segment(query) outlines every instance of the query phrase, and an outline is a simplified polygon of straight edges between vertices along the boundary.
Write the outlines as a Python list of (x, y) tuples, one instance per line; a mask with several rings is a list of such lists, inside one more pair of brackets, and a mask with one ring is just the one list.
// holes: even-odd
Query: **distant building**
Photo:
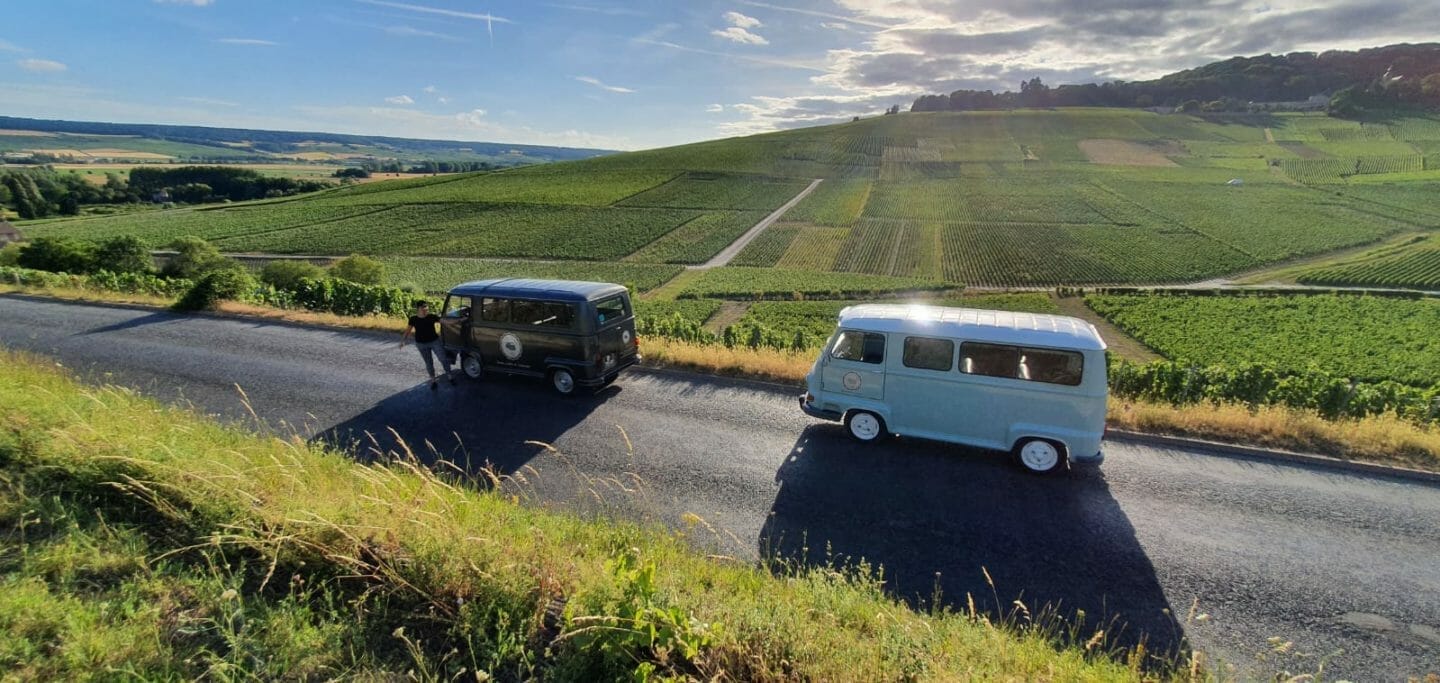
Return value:
[(4, 245), (13, 242), (18, 242), (24, 240), (17, 228), (4, 219), (0, 217), (0, 245)]

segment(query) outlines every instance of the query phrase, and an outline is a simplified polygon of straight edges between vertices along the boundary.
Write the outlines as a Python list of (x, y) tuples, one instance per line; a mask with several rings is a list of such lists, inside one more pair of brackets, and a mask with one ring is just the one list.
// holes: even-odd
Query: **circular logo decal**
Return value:
[(844, 386), (846, 390), (854, 391), (860, 388), (862, 383), (861, 377), (856, 372), (849, 372), (844, 375), (842, 379)]
[(631, 333), (628, 329), (622, 331), (622, 343), (629, 345), (633, 337)]
[(518, 360), (521, 356), (523, 351), (523, 347), (519, 339), (514, 335), (510, 333), (505, 333), (500, 340), (500, 346), (502, 353), (506, 359), (513, 361)]

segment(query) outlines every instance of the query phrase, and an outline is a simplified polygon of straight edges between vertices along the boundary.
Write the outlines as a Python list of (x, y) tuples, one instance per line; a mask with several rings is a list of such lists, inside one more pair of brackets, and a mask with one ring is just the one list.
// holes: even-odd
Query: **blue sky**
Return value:
[(0, 114), (47, 118), (188, 124), (635, 149), (841, 120), (908, 103), (919, 94), (969, 87), (1004, 89), (1036, 74), (1052, 84), (1149, 77), (1235, 55), (1423, 42), (1440, 36), (1440, 17), (1431, 0), (796, 0), (641, 0), (491, 0), (7, 0), (0, 32)]

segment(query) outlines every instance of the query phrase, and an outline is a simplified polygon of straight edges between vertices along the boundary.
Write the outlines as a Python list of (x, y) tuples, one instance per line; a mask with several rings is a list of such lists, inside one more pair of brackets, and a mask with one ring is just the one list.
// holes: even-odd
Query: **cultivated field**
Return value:
[[(1439, 228), (1440, 119), (1414, 118), (1366, 125), (1313, 114), (1204, 118), (1126, 110), (1068, 109), (1043, 111), (912, 114), (495, 172), (366, 184), (267, 205), (189, 210), (35, 225), (31, 234), (95, 237), (131, 232), (157, 245), (178, 235), (199, 233), (231, 251), (511, 258), (665, 264), (701, 264), (816, 177), (825, 182), (742, 252), (732, 265), (770, 270), (711, 276), (687, 289), (689, 295), (710, 296), (984, 286), (1052, 286), (1195, 281)], [(899, 278), (878, 288), (870, 277)]]
[(1096, 295), (1086, 298), (1087, 305), (1122, 329), (1169, 359), (1202, 365), (1267, 364), (1282, 372), (1299, 373), (1314, 369), (1367, 382), (1389, 380), (1425, 387), (1440, 384), (1440, 335), (1440, 299), (1405, 299), (1347, 295), (1239, 296), (1139, 295)]

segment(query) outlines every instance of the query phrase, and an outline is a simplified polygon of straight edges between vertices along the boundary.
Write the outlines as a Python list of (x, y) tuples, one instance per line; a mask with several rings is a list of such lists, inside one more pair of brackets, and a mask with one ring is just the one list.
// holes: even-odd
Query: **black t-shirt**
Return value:
[(441, 318), (437, 315), (433, 313), (423, 317), (417, 316), (410, 316), (408, 324), (415, 329), (415, 339), (417, 343), (426, 343), (436, 341), (439, 337), (436, 326)]

